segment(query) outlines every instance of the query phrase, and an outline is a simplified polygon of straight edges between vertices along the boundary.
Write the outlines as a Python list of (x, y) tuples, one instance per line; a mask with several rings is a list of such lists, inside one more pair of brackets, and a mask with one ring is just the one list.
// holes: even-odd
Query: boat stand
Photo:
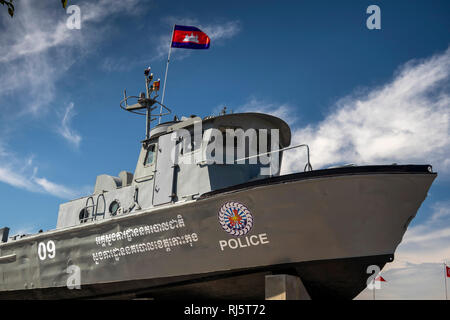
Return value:
[(265, 275), (265, 300), (311, 300), (310, 296), (299, 277), (285, 274), (279, 274), (275, 275)]

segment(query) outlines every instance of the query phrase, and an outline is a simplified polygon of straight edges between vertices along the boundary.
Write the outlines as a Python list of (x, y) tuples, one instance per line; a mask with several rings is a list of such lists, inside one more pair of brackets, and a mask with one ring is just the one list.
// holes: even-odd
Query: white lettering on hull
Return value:
[(219, 240), (219, 246), (222, 252), (226, 249), (232, 249), (232, 250), (249, 247), (267, 244), (269, 243), (268, 237), (266, 233), (261, 234), (248, 236), (228, 239), (229, 240)]

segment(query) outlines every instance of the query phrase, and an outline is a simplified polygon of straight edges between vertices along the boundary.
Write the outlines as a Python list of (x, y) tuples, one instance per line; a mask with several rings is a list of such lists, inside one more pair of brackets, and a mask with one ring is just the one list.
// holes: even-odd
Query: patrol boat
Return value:
[[(309, 148), (305, 145), (291, 146), (291, 132), (285, 121), (271, 115), (259, 113), (225, 113), (204, 118), (184, 117), (150, 127), (150, 123), (170, 113), (170, 109), (158, 102), (159, 81), (154, 81), (149, 69), (145, 71), (146, 92), (136, 96), (125, 96), (120, 105), (126, 111), (146, 115), (146, 132), (134, 173), (123, 171), (116, 176), (98, 175), (93, 194), (60, 205), (56, 229), (35, 234), (8, 236), (9, 228), (0, 229), (0, 299), (132, 298), (173, 298), (264, 299), (268, 276), (285, 275), (299, 278), (310, 299), (352, 299), (366, 287), (369, 267), (376, 266), (380, 269), (394, 258), (394, 253), (411, 221), (415, 216), (436, 176), (430, 165), (394, 165), (348, 166), (313, 170), (309, 162)], [(308, 158), (304, 172), (281, 175), (280, 169), (283, 153), (295, 147), (305, 148)], [(230, 132), (258, 132), (257, 163), (247, 147), (239, 158), (236, 152), (236, 135), (229, 139)], [(216, 147), (215, 159), (231, 159), (231, 162), (209, 161), (204, 152), (211, 146)], [(231, 144), (220, 153), (225, 140)], [(270, 155), (270, 161), (265, 163), (260, 159)], [(131, 99), (137, 99), (137, 103), (130, 105)], [(201, 140), (196, 139), (200, 131)], [(195, 161), (184, 161), (189, 157)]]

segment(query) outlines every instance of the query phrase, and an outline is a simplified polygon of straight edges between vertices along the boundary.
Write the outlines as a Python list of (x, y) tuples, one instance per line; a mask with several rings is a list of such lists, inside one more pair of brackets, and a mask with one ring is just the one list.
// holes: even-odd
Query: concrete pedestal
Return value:
[(265, 300), (311, 300), (309, 295), (300, 278), (292, 275), (281, 274), (279, 275), (269, 275), (265, 276)]

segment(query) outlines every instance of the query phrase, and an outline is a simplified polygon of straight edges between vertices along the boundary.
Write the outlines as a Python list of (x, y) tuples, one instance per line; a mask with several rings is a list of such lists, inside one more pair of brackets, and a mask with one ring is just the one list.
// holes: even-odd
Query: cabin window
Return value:
[(120, 204), (117, 200), (113, 200), (115, 201), (112, 201), (109, 207), (109, 211), (112, 216), (115, 216), (117, 214), (119, 207), (120, 209)]
[(153, 144), (149, 146), (147, 150), (146, 156), (144, 161), (144, 165), (149, 165), (153, 164), (155, 160), (156, 146), (157, 145)]
[(80, 223), (84, 223), (88, 221), (89, 215), (88, 209), (87, 211), (86, 208), (84, 208), (80, 211), (79, 216)]

